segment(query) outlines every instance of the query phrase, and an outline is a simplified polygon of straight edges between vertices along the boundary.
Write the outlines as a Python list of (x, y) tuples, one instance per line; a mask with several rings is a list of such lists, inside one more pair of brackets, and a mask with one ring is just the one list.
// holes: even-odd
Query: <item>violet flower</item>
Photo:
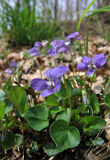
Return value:
[(37, 56), (41, 53), (40, 52), (42, 45), (42, 43), (38, 41), (39, 42), (35, 42), (34, 44), (34, 47), (29, 50), (30, 56), (32, 57), (33, 56)]
[(11, 76), (13, 75), (12, 69), (14, 72), (16, 69), (16, 65), (17, 67), (18, 63), (16, 63), (12, 60), (10, 63), (11, 69), (9, 68), (8, 67), (5, 71), (5, 73), (12, 75)]
[(84, 56), (82, 59), (82, 63), (80, 63), (77, 65), (77, 69), (81, 71), (85, 71), (86, 69), (86, 73), (89, 77), (90, 76), (96, 71), (96, 67), (98, 69), (102, 67), (106, 62), (107, 60), (105, 56), (104, 57), (104, 53), (102, 53), (97, 55), (96, 55), (92, 58), (94, 59), (88, 58), (90, 57)]
[(75, 39), (78, 40), (82, 38), (80, 37), (78, 32), (75, 32), (73, 33), (68, 36), (67, 36), (65, 40), (61, 40), (57, 41), (56, 38), (54, 38), (53, 43), (53, 48), (49, 49), (48, 52), (49, 56), (51, 57), (56, 55), (62, 52), (64, 52), (66, 55), (68, 53), (73, 40)]
[(50, 48), (48, 51), (49, 56), (51, 57), (56, 55), (64, 51), (65, 51), (64, 42), (64, 40), (61, 40), (57, 41), (55, 37), (53, 40), (53, 48)]
[(63, 53), (67, 54), (68, 53), (70, 48), (73, 41), (74, 40), (79, 40), (83, 37), (79, 36), (79, 32), (75, 32), (66, 37), (64, 44), (65, 48), (65, 52)]
[(33, 79), (30, 83), (30, 85), (34, 90), (41, 91), (41, 95), (44, 97), (46, 97), (56, 92), (56, 91), (59, 92), (60, 90), (60, 86), (61, 88), (59, 78), (60, 77), (68, 71), (70, 69), (66, 66), (59, 66), (51, 69), (48, 69), (45, 73), (46, 79), (48, 80), (45, 80), (38, 78)]

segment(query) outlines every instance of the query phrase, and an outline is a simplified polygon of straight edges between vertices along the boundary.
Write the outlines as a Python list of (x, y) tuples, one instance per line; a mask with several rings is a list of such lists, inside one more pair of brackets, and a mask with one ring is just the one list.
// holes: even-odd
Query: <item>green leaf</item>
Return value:
[(17, 108), (21, 115), (27, 110), (28, 110), (29, 107), (27, 98), (25, 90), (23, 88), (16, 86), (12, 86), (10, 78), (5, 85), (4, 87), (4, 91), (9, 99)]
[(48, 110), (47, 106), (43, 105), (39, 105), (35, 106), (31, 108), (27, 111), (25, 112), (23, 116), (26, 120), (27, 122), (30, 126), (32, 128), (35, 130), (40, 131), (45, 128), (49, 125), (48, 114), (49, 116), (49, 108)]
[(4, 140), (4, 141), (1, 142), (2, 146), (4, 150), (8, 150), (14, 147), (15, 146), (19, 146), (22, 142), (22, 137), (23, 139), (22, 135), (18, 134), (14, 135), (14, 134), (10, 132), (6, 132), (6, 136)]
[(16, 146), (19, 146), (22, 142), (23, 136), (21, 134), (17, 134), (15, 135), (16, 139)]
[(48, 96), (46, 100), (46, 105), (53, 106), (58, 106), (59, 105), (57, 95), (56, 97), (53, 93), (53, 95)]
[(93, 135), (97, 133), (99, 131), (104, 128), (106, 124), (105, 120), (100, 117), (96, 116), (85, 116), (83, 119), (82, 124), (83, 122), (83, 128), (84, 132), (88, 132), (88, 134)]
[(70, 80), (66, 79), (66, 83), (68, 90), (69, 95), (70, 95), (71, 97), (72, 93), (73, 88), (72, 88)]
[(96, 94), (93, 94), (90, 98), (90, 104), (93, 110), (94, 114), (100, 113), (98, 112), (100, 111), (99, 104)]
[(0, 89), (0, 101), (2, 101), (5, 96), (5, 92), (4, 91)]
[(86, 8), (83, 12), (78, 23), (77, 27), (77, 31), (79, 31), (80, 25), (82, 21), (83, 18), (88, 11), (89, 9), (95, 1), (96, 0), (92, 0), (91, 2)]
[(4, 150), (8, 150), (15, 146), (15, 138), (13, 133), (7, 132), (6, 135), (5, 139), (2, 143), (2, 146)]
[(77, 109), (73, 109), (72, 112), (75, 114), (84, 113), (87, 107), (88, 106), (84, 104), (80, 104), (75, 108)]
[(62, 106), (53, 106), (49, 108), (49, 110), (52, 116), (62, 111), (63, 110)]
[(11, 118), (7, 118), (0, 121), (0, 131), (4, 130), (5, 129), (10, 127), (10, 125), (11, 127), (15, 120), (12, 116)]
[(59, 154), (57, 153), (61, 153), (64, 149), (61, 147), (56, 147), (55, 144), (51, 143), (47, 143), (49, 144), (45, 145), (44, 149), (43, 147), (45, 153), (49, 156), (53, 156)]
[(5, 114), (5, 103), (4, 102), (0, 102), (0, 119), (1, 121), (4, 116)]
[(98, 138), (94, 140), (92, 139), (90, 140), (94, 146), (100, 145), (104, 144), (104, 140), (100, 137), (98, 137)]
[(69, 123), (65, 122), (67, 121), (62, 120), (58, 120), (56, 121), (51, 124), (49, 132), (50, 132), (50, 135), (53, 140), (57, 146), (58, 147), (62, 147), (64, 150), (68, 148), (76, 147), (80, 142), (80, 134), (77, 128), (73, 126), (69, 126)]
[(80, 96), (81, 95), (81, 91), (77, 88), (73, 88), (72, 90), (72, 94), (73, 98), (75, 96)]
[(66, 108), (66, 109), (60, 112), (56, 118), (56, 120), (60, 120), (61, 119), (67, 121), (69, 123), (71, 119), (71, 109), (70, 108)]
[(57, 94), (57, 96), (63, 99), (67, 99), (67, 95), (65, 87), (63, 83), (61, 83), (61, 89), (60, 90)]
[(11, 111), (12, 111), (13, 107), (13, 103), (7, 98), (5, 100), (5, 114)]
[(108, 6), (104, 6), (103, 8), (99, 8), (94, 10), (90, 10), (87, 12), (92, 13), (88, 15), (88, 17), (91, 16), (96, 15), (103, 12), (109, 12), (110, 10), (110, 5), (106, 5)]
[(104, 100), (104, 101), (106, 105), (106, 106), (110, 108), (110, 93), (108, 94), (107, 94)]

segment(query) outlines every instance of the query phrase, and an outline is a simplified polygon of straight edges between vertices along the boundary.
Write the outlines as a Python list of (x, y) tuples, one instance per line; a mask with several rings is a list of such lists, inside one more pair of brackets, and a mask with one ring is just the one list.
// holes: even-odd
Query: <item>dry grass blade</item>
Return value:
[(99, 146), (97, 146), (92, 149), (91, 148), (91, 152), (90, 150), (88, 154), (87, 152), (84, 156), (85, 160), (109, 160), (110, 158), (110, 142)]

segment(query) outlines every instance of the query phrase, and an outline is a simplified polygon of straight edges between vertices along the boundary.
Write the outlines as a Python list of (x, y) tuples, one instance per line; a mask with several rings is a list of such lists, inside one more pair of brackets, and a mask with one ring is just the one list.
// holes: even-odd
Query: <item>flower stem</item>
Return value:
[(71, 56), (72, 61), (72, 65), (73, 75), (74, 76), (75, 69), (74, 68), (74, 62), (71, 50), (69, 51), (71, 52), (69, 52)]
[(65, 87), (67, 94), (68, 100), (70, 108), (72, 108), (71, 100), (70, 95), (68, 91), (68, 88), (66, 82), (65, 76), (63, 74)]
[(13, 78), (15, 78), (16, 82), (19, 84), (18, 78), (16, 76), (16, 71), (14, 71), (10, 64), (9, 60), (7, 60), (9, 66), (13, 74), (12, 78), (12, 82), (13, 82)]
[(89, 110), (91, 115), (93, 116), (93, 110), (91, 106), (88, 106)]

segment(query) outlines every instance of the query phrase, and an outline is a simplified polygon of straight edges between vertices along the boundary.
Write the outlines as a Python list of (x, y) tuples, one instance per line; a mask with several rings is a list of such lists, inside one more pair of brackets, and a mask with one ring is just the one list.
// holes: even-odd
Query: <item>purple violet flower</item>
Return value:
[(34, 45), (34, 47), (29, 50), (29, 52), (32, 58), (32, 56), (37, 56), (41, 53), (40, 52), (42, 45), (42, 43), (38, 41), (39, 42), (35, 42)]
[(64, 40), (61, 40), (57, 41), (55, 37), (53, 40), (53, 48), (50, 48), (48, 51), (49, 56), (51, 57), (56, 55), (64, 51), (65, 51)]
[(51, 69), (48, 69), (45, 73), (46, 79), (48, 80), (45, 80), (38, 78), (33, 79), (30, 83), (30, 85), (34, 90), (41, 91), (41, 95), (44, 97), (46, 97), (56, 92), (56, 91), (59, 92), (60, 90), (60, 86), (61, 88), (59, 78), (60, 77), (68, 71), (70, 69), (66, 66), (59, 66)]
[(73, 33), (68, 36), (67, 36), (65, 40), (61, 40), (57, 41), (56, 38), (54, 38), (53, 43), (53, 48), (49, 49), (48, 52), (49, 56), (51, 57), (56, 55), (62, 52), (64, 52), (66, 55), (68, 53), (72, 42), (74, 39), (78, 40), (82, 38), (80, 37), (78, 32), (75, 32)]
[(105, 56), (104, 57), (104, 53), (102, 53), (97, 55), (96, 55), (92, 58), (94, 59), (88, 58), (90, 57), (84, 56), (82, 59), (82, 63), (80, 63), (77, 65), (77, 69), (81, 71), (85, 71), (86, 69), (86, 74), (89, 76), (91, 76), (96, 70), (97, 67), (98, 69), (102, 67), (106, 62), (107, 60)]
[(5, 73), (12, 75), (11, 76), (13, 75), (12, 68), (14, 72), (16, 68), (16, 65), (17, 67), (18, 63), (16, 63), (12, 60), (10, 63), (11, 69), (9, 68), (8, 67), (5, 71)]
[(77, 39), (75, 40), (80, 40), (81, 38), (81, 36), (79, 36), (79, 32), (75, 32), (66, 37), (64, 44), (65, 46), (65, 52), (63, 53), (67, 54), (69, 51), (71, 45), (73, 41), (73, 40)]

